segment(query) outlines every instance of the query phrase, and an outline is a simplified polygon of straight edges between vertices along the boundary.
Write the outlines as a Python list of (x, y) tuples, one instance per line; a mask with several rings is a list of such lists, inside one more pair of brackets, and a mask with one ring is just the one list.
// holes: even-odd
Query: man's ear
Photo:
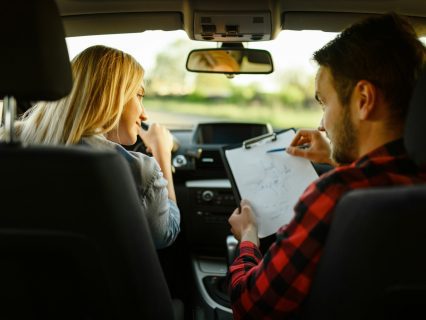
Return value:
[(357, 115), (360, 120), (364, 120), (371, 119), (374, 113), (377, 100), (377, 87), (370, 82), (366, 80), (360, 80), (355, 86), (353, 93), (354, 102), (356, 103), (356, 111)]

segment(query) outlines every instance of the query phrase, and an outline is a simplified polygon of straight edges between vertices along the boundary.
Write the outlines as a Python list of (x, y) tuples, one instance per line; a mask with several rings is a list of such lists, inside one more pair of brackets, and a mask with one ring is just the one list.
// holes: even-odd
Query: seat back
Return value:
[[(403, 319), (418, 318), (426, 309), (426, 233), (424, 229), (426, 224), (426, 185), (375, 188), (351, 191), (341, 199), (335, 209), (334, 216), (324, 250), (312, 285), (312, 289), (304, 307), (304, 319)], [(426, 68), (419, 79), (415, 89), (407, 118), (404, 141), (410, 155), (420, 166), (426, 164), (426, 128), (423, 123), (426, 119)]]
[(426, 222), (426, 186), (418, 186), (387, 188), (379, 188), (372, 190), (355, 190), (343, 197), (334, 212), (334, 217), (324, 251), (322, 255), (306, 306), (306, 319), (409, 319), (423, 313), (426, 307), (426, 255), (424, 251), (426, 244), (426, 233), (424, 229)]
[[(97, 152), (84, 147), (27, 147), (14, 143), (0, 143), (0, 319), (173, 319), (174, 315), (170, 296), (139, 199), (134, 181), (127, 163), (119, 154), (111, 152)], [(0, 95), (25, 99), (30, 101), (58, 99), (69, 93), (71, 86), (71, 71), (61, 22), (54, 0), (29, 1), (25, 0), (13, 0), (3, 4), (0, 13), (0, 35), (5, 45), (0, 53), (0, 70), (7, 73), (0, 79)]]
[(4, 202), (9, 203), (8, 208), (0, 211), (0, 275), (1, 281), (0, 318), (18, 319), (173, 319), (170, 295), (156, 253), (144, 215), (141, 211), (135, 185), (127, 164), (117, 153), (95, 152), (81, 148), (4, 148), (0, 148), (0, 175), (2, 179), (0, 190)]

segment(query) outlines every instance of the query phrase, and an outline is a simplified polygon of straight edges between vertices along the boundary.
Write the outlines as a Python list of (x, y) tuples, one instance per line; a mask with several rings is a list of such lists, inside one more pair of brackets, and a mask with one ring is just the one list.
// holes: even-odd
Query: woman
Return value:
[[(129, 163), (136, 182), (143, 210), (147, 216), (154, 242), (157, 248), (166, 247), (174, 241), (180, 229), (180, 214), (177, 206), (171, 171), (171, 153), (173, 142), (170, 132), (159, 124), (152, 124), (147, 131), (141, 129), (141, 122), (147, 119), (142, 101), (144, 95), (143, 78), (144, 70), (131, 56), (121, 51), (103, 46), (92, 46), (80, 53), (71, 63), (74, 79), (74, 86), (69, 96), (57, 102), (39, 103), (24, 114), (22, 120), (17, 125), (17, 133), (23, 142), (29, 144), (61, 144), (70, 145), (81, 144), (103, 150), (108, 149), (115, 150), (124, 156)], [(139, 134), (148, 150), (152, 154), (153, 158), (137, 152), (128, 151), (120, 145), (134, 145)]]

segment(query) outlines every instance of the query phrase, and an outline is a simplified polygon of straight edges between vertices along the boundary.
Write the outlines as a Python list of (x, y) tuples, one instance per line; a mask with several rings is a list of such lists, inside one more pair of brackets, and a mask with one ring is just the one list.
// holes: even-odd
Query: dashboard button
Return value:
[(172, 162), (174, 167), (182, 167), (187, 165), (187, 160), (185, 156), (183, 155), (178, 155), (174, 157)]
[(212, 191), (208, 190), (204, 190), (206, 191), (203, 191), (202, 195), (202, 199), (206, 202), (210, 202), (213, 198), (214, 195)]

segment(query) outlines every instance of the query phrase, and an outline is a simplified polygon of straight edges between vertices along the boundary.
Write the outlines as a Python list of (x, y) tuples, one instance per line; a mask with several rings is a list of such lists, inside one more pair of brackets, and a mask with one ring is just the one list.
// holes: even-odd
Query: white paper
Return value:
[(289, 223), (294, 214), (293, 208), (304, 191), (318, 176), (309, 160), (289, 155), (285, 151), (266, 153), (266, 151), (271, 149), (288, 147), (296, 134), (293, 129), (277, 135), (277, 140), (266, 139), (252, 145), (250, 149), (241, 148), (225, 150), (225, 154), (241, 197), (250, 201), (254, 210), (258, 224), (258, 237), (262, 238), (274, 233), (282, 226)]

